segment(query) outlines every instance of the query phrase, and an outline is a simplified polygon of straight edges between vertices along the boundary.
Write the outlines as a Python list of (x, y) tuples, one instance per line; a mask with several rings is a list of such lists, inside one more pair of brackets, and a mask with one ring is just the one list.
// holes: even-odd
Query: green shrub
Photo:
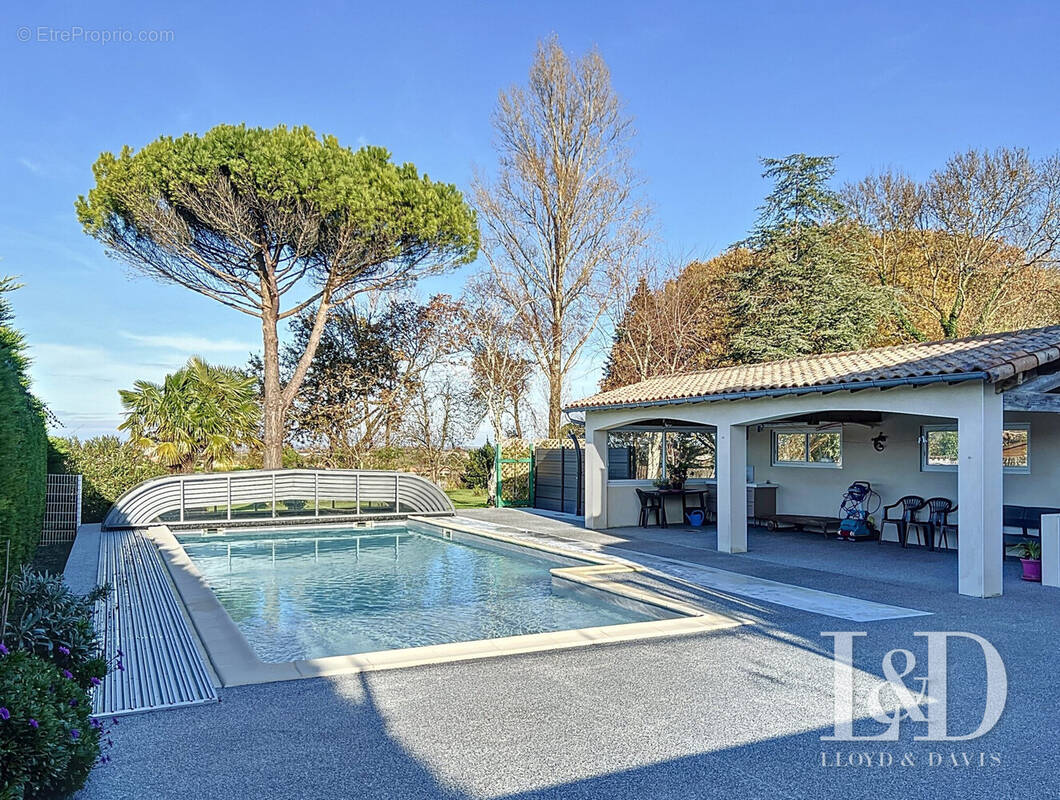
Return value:
[(461, 479), (465, 487), (476, 489), (484, 489), (488, 487), (490, 475), (494, 469), (495, 449), (488, 441), (482, 446), (469, 452), (468, 462), (462, 474)]
[[(100, 756), (101, 738), (111, 742), (103, 723), (89, 718), (91, 708), (90, 687), (99, 685), (109, 669), (91, 621), (94, 602), (110, 593), (109, 587), (98, 587), (86, 596), (75, 595), (63, 582), (60, 576), (23, 569), (0, 595), (0, 606), (8, 611), (0, 642), (0, 800), (67, 797), (81, 787), (97, 760), (109, 760)], [(116, 668), (123, 669), (119, 650)]]
[[(152, 461), (142, 452), (115, 436), (99, 436), (83, 442), (76, 438), (62, 439), (52, 439), (52, 450), (62, 455), (62, 472), (82, 475), (82, 518), (84, 522), (100, 522), (116, 499), (127, 490), (149, 479), (170, 473), (166, 468)], [(60, 460), (53, 457), (53, 463)]]
[(42, 528), (46, 483), (47, 440), (43, 407), (28, 389), (27, 363), (22, 336), (8, 324), (11, 319), (10, 307), (4, 295), (16, 287), (9, 278), (0, 278), (0, 560), (4, 557), (9, 542), (11, 563), (15, 565), (30, 562), (35, 552)]
[(28, 652), (15, 651), (5, 654), (0, 649), (0, 797), (33, 799), (68, 796), (82, 786), (99, 756), (100, 738), (99, 723), (90, 720), (90, 699), (87, 691), (63, 673), (60, 667)]
[(414, 460), (412, 449), (390, 446), (386, 446), (371, 450), (363, 456), (364, 465), (359, 468), (368, 469), (406, 471), (411, 471)]
[(87, 595), (81, 596), (71, 591), (60, 576), (23, 569), (11, 585), (7, 626), (3, 633), (3, 641), (9, 647), (27, 651), (48, 659), (62, 669), (69, 670), (82, 688), (89, 688), (95, 679), (101, 679), (107, 674), (107, 665), (101, 654), (101, 645), (91, 622), (94, 603), (109, 594), (110, 586), (99, 586)]

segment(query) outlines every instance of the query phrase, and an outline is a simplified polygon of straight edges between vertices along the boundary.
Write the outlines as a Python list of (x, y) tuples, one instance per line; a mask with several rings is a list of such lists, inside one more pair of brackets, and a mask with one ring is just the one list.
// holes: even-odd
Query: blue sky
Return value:
[[(614, 84), (637, 123), (636, 165), (645, 177), (664, 251), (673, 256), (709, 257), (745, 235), (765, 190), (757, 158), (799, 152), (837, 155), (840, 181), (893, 165), (921, 178), (955, 151), (971, 147), (1024, 146), (1040, 156), (1060, 148), (1056, 32), (1060, 27), (1060, 3), (525, 2), (477, 2), (314, 3), (310, 10), (290, 3), (162, 4), (124, 2), (4, 4), (0, 26), (0, 186), (0, 273), (21, 275), (26, 287), (13, 297), (19, 325), (32, 343), (34, 387), (69, 431), (85, 436), (112, 431), (120, 418), (117, 390), (138, 378), (158, 379), (195, 353), (221, 363), (241, 364), (261, 340), (257, 321), (178, 288), (132, 276), (79, 231), (72, 202), (91, 187), (91, 165), (101, 151), (141, 146), (159, 135), (205, 130), (218, 123), (307, 124), (352, 146), (379, 144), (433, 176), (466, 187), (474, 167), (492, 168), (489, 117), (499, 90), (525, 78), (536, 40), (555, 32), (572, 53), (597, 44), (612, 70)], [(165, 43), (60, 41), (76, 31), (171, 31)], [(594, 389), (600, 358), (592, 356), (575, 377), (571, 396)], [(423, 284), (419, 292), (458, 291), (467, 271)]]

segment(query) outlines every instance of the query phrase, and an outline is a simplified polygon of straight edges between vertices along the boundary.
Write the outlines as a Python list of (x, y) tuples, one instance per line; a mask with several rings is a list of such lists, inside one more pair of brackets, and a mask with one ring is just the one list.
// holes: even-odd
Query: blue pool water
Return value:
[(205, 536), (198, 534), (178, 536), (184, 548), (259, 657), (268, 663), (641, 621), (655, 618), (582, 595), (554, 591), (549, 570), (558, 564), (535, 556), (444, 540), (440, 535), (403, 526), (389, 526), (366, 530), (290, 530)]

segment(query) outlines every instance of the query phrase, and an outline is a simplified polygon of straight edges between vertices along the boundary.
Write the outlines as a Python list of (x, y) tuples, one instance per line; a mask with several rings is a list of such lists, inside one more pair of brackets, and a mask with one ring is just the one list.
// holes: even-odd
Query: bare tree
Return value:
[[(373, 298), (367, 303), (349, 303), (334, 310), (326, 323), (309, 369), (287, 415), (291, 438), (299, 444), (316, 450), (323, 464), (330, 467), (362, 467), (369, 452), (380, 445), (389, 415), (393, 413), (395, 387), (408, 379), (406, 365), (390, 343), (396, 338), (395, 329), (410, 316), (403, 302), (392, 300), (386, 303), (372, 302)], [(281, 350), (281, 374), (285, 378), (296, 366), (313, 326), (316, 310), (309, 309), (290, 323), (292, 338)], [(251, 365), (260, 376), (260, 360), (255, 359)]]
[(495, 443), (505, 437), (505, 419), (510, 416), (517, 438), (522, 436), (520, 407), (525, 401), (534, 362), (525, 357), (525, 344), (509, 311), (497, 294), (489, 277), (479, 275), (468, 281), (461, 306), (462, 310), (463, 332), (470, 357), (471, 390), (482, 405), (490, 424)]
[(752, 254), (746, 249), (734, 248), (707, 261), (692, 261), (680, 270), (672, 266), (661, 269), (650, 260), (621, 284), (620, 301), (613, 307), (619, 312), (612, 323), (613, 335), (600, 388), (606, 390), (665, 374), (722, 366), (728, 363), (731, 322), (728, 300), (732, 275), (748, 265)]
[[(362, 465), (373, 449), (392, 445), (402, 434), (401, 427), (406, 411), (419, 394), (428, 375), (438, 364), (449, 368), (463, 346), (461, 340), (461, 306), (446, 295), (435, 295), (424, 303), (375, 293), (360, 304), (347, 304), (330, 315), (305, 378), (291, 408), (288, 421), (292, 437), (300, 443), (321, 449), (325, 463), (334, 466)], [(281, 351), (281, 374), (285, 377), (296, 368), (316, 318), (315, 309), (309, 309), (291, 323), (292, 339)], [(261, 375), (260, 359), (252, 359), (252, 369)]]
[(406, 408), (402, 431), (407, 442), (420, 451), (429, 470), (431, 480), (438, 484), (443, 478), (442, 472), (448, 456), (473, 436), (481, 419), (481, 412), (465, 382), (458, 380), (450, 369), (437, 369), (416, 387)]
[[(991, 152), (968, 151), (954, 156), (922, 185), (894, 172), (869, 177), (845, 189), (844, 198), (852, 215), (866, 230), (862, 245), (864, 260), (879, 284), (896, 289), (901, 306), (896, 320), (897, 338), (921, 340), (942, 336), (948, 338), (1006, 328), (1026, 326), (1055, 320), (1059, 287), (1054, 270), (1060, 255), (1060, 155), (1034, 161), (1024, 149), (1001, 149)], [(1027, 303), (1028, 290), (1049, 303)]]
[(408, 301), (399, 305), (404, 318), (398, 318), (392, 328), (390, 343), (400, 362), (400, 377), (384, 400), (388, 410), (383, 435), (383, 444), (388, 447), (399, 434), (406, 407), (412, 403), (424, 384), (438, 370), (450, 370), (461, 365), (460, 358), (465, 350), (461, 328), (461, 305), (448, 295), (440, 294), (433, 296), (423, 305)]
[(639, 181), (630, 165), (631, 123), (611, 85), (609, 69), (596, 49), (572, 63), (554, 36), (538, 46), (527, 85), (502, 92), (493, 119), (499, 163), (495, 180), (475, 179), (475, 198), (485, 226), (483, 249), (501, 296), (510, 304), (529, 348), (548, 383), (548, 435), (560, 434), (563, 382), (596, 328), (623, 271), (631, 267), (646, 236), (647, 211), (638, 195)]

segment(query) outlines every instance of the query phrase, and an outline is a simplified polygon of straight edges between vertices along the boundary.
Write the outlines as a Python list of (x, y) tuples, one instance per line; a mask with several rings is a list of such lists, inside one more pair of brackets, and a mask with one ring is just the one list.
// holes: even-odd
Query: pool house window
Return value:
[(608, 433), (608, 480), (666, 481), (671, 467), (679, 463), (688, 466), (688, 480), (710, 480), (715, 478), (715, 434), (712, 430), (664, 426), (638, 426), (613, 430)]
[(772, 462), (774, 466), (788, 466), (842, 468), (842, 431), (822, 431), (814, 429), (793, 430), (789, 429), (774, 429), (773, 434), (772, 452), (773, 456)]
[[(959, 445), (958, 431), (955, 425), (922, 426), (920, 441), (921, 445), (921, 470), (926, 471), (955, 471), (958, 465)], [(1002, 456), (1004, 471), (1010, 473), (1030, 473), (1029, 458), (1029, 423), (1010, 423), (1005, 425), (1002, 444)]]

